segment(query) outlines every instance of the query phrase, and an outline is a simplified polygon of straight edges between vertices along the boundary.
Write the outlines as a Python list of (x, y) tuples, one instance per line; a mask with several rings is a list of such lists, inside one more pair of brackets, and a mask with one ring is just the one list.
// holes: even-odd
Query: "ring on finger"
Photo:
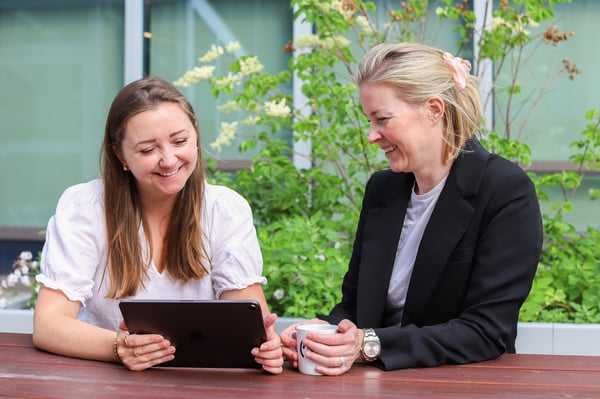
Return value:
[(341, 362), (340, 366), (341, 368), (345, 368), (346, 366), (345, 360), (343, 356), (340, 356), (340, 360)]
[(123, 339), (123, 340), (125, 344), (125, 346), (129, 347), (127, 340), (127, 336), (126, 335)]
[(135, 357), (138, 357), (139, 356), (136, 352), (134, 348), (133, 351), (133, 353)]

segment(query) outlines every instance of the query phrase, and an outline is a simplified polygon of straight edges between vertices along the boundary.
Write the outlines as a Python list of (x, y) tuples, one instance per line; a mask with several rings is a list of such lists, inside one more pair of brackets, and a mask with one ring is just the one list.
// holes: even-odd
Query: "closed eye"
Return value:
[(144, 155), (147, 155), (152, 153), (156, 150), (155, 149), (154, 147), (150, 148), (147, 148), (139, 150), (139, 154), (140, 153)]
[(185, 145), (188, 141), (188, 138), (183, 138), (175, 140), (174, 144), (177, 146), (181, 146)]

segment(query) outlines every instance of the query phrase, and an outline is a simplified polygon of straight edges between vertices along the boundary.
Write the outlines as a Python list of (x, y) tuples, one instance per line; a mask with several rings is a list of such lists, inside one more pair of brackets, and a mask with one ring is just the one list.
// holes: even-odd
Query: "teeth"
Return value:
[(179, 169), (177, 169), (173, 171), (168, 173), (160, 173), (160, 175), (164, 177), (168, 177), (173, 175), (177, 173)]
[(381, 149), (385, 152), (383, 153), (387, 153), (392, 151), (397, 147), (394, 145), (391, 146), (383, 148)]

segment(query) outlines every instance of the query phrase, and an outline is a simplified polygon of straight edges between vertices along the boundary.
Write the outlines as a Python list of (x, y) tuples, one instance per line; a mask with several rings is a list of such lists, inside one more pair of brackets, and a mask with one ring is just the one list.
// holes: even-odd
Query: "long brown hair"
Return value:
[[(107, 269), (109, 281), (108, 297), (118, 299), (134, 295), (146, 279), (148, 264), (144, 263), (144, 254), (139, 235), (140, 227), (143, 222), (143, 217), (133, 175), (124, 169), (114, 150), (120, 148), (124, 137), (127, 123), (131, 117), (141, 112), (156, 108), (161, 103), (168, 102), (177, 103), (189, 118), (196, 131), (198, 143), (198, 154), (196, 167), (177, 198), (165, 237), (165, 248), (161, 262), (165, 266), (165, 270), (171, 277), (184, 281), (201, 278), (209, 272), (203, 262), (207, 262), (206, 251), (203, 245), (201, 226), (201, 212), (204, 196), (204, 173), (201, 151), (199, 130), (195, 114), (189, 101), (170, 83), (158, 77), (149, 77), (132, 82), (121, 89), (114, 99), (108, 113), (101, 157), (101, 167), (104, 185), (104, 211), (107, 235)], [(151, 262), (151, 257), (148, 253), (147, 262)]]

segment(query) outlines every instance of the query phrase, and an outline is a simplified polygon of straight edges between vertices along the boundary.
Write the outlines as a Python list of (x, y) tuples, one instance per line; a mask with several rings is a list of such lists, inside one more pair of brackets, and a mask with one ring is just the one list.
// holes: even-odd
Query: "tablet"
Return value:
[(222, 368), (261, 368), (251, 354), (251, 349), (259, 346), (266, 341), (266, 336), (260, 304), (253, 300), (121, 300), (119, 306), (129, 332), (133, 334), (158, 333), (170, 340), (176, 348), (175, 357), (172, 361), (161, 363), (155, 367), (199, 367)]

